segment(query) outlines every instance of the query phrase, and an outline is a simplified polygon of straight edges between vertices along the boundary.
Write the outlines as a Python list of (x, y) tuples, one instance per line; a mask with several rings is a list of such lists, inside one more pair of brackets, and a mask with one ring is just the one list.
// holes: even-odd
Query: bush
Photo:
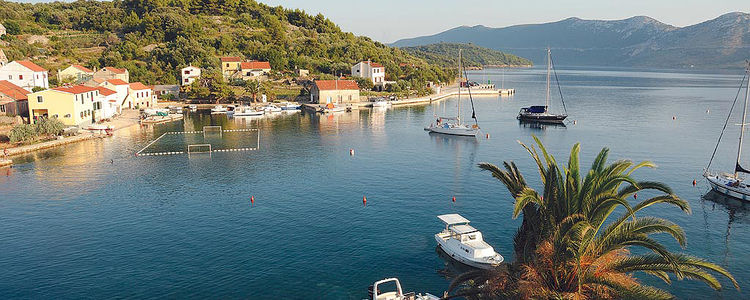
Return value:
[(53, 119), (43, 119), (37, 122), (36, 127), (36, 131), (37, 135), (60, 135), (63, 131), (64, 127), (65, 127), (63, 123), (57, 119), (51, 118)]
[(11, 143), (25, 142), (32, 140), (36, 137), (36, 133), (35, 126), (30, 124), (20, 124), (13, 127), (10, 132), (8, 136)]

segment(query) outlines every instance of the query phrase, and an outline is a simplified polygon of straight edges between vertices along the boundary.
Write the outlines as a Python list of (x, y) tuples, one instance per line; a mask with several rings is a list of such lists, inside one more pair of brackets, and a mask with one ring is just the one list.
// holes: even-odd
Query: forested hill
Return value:
[(463, 64), (468, 67), (497, 66), (531, 66), (533, 62), (524, 58), (471, 44), (447, 43), (438, 43), (427, 45), (401, 48), (405, 51), (429, 62), (438, 64), (444, 67), (455, 67), (457, 63), (457, 56), (460, 48), (462, 50)]
[(248, 59), (268, 60), (275, 70), (290, 72), (296, 68), (309, 69), (314, 73), (347, 74), (355, 62), (368, 59), (383, 64), (387, 69), (387, 80), (406, 80), (416, 82), (448, 80), (450, 76), (441, 68), (400, 50), (363, 37), (344, 32), (335, 24), (320, 14), (312, 16), (302, 11), (268, 6), (252, 0), (115, 0), (42, 3), (34, 4), (0, 1), (0, 22), (7, 27), (8, 33), (0, 44), (11, 60), (29, 58), (50, 70), (67, 67), (70, 63), (79, 63), (90, 68), (107, 66), (124, 67), (130, 70), (131, 80), (149, 83), (177, 83), (178, 69), (190, 64), (216, 72), (220, 56), (242, 56)]

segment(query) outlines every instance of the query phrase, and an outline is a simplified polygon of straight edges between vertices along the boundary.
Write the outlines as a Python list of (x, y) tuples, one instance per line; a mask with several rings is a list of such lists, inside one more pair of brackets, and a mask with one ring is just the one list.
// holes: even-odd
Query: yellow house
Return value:
[(39, 118), (56, 118), (64, 124), (68, 126), (78, 126), (92, 124), (94, 117), (94, 111), (99, 109), (95, 107), (95, 102), (99, 95), (99, 91), (94, 88), (82, 85), (60, 87), (32, 93), (28, 95), (29, 103), (29, 111), (32, 122), (36, 122)]
[(235, 75), (236, 73), (241, 72), (242, 68), (241, 66), (242, 62), (242, 59), (238, 57), (223, 57), (219, 60), (221, 60), (221, 66), (223, 77), (227, 80)]
[(77, 83), (84, 82), (93, 78), (94, 71), (82, 66), (74, 64), (63, 70), (58, 72), (58, 81), (61, 82), (70, 80)]

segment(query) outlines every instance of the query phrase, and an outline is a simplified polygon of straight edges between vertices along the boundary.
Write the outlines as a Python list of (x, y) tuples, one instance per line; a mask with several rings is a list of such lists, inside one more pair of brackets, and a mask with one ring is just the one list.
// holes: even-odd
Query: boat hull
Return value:
[(453, 260), (462, 264), (472, 267), (482, 269), (490, 269), (494, 268), (500, 264), (496, 264), (489, 263), (473, 260), (468, 258), (457, 254), (453, 251), (451, 247), (448, 246), (445, 240), (441, 238), (439, 234), (435, 234), (435, 238), (438, 244), (438, 247), (444, 252)]
[(562, 124), (567, 117), (567, 115), (556, 115), (546, 114), (542, 115), (542, 114), (537, 115), (533, 114), (519, 114), (518, 119), (523, 122), (534, 122), (543, 123)]
[(449, 135), (462, 136), (471, 136), (476, 137), (480, 129), (468, 128), (449, 128), (437, 127), (433, 126), (425, 129), (432, 133)]
[(734, 187), (726, 185), (731, 182), (729, 178), (723, 176), (715, 175), (709, 175), (705, 176), (711, 187), (711, 189), (720, 194), (728, 196), (745, 201), (750, 201), (750, 188)]

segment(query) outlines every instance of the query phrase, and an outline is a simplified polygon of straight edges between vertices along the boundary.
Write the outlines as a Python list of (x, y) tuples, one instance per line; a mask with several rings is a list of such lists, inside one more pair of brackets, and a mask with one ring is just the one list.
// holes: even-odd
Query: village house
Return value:
[(241, 78), (244, 80), (256, 80), (263, 81), (268, 79), (268, 75), (271, 70), (270, 62), (254, 61), (248, 62), (241, 62)]
[(119, 79), (125, 82), (129, 82), (129, 71), (123, 68), (105, 67), (100, 70), (96, 71), (93, 75), (93, 79), (105, 79), (103, 80), (112, 79)]
[(309, 70), (305, 69), (297, 69), (296, 71), (296, 75), (299, 77), (308, 77), (310, 74)]
[(174, 99), (178, 99), (180, 95), (180, 86), (176, 85), (154, 85), (153, 87), (153, 91), (155, 95), (157, 95), (159, 99), (167, 99), (169, 98)]
[(242, 59), (238, 57), (220, 57), (221, 64), (222, 74), (225, 80), (229, 81), (229, 79), (234, 77), (237, 73), (241, 71), (241, 67)]
[(119, 79), (111, 79), (103, 81), (97, 85), (92, 87), (103, 87), (116, 92), (116, 93), (113, 97), (115, 98), (118, 109), (118, 114), (121, 113), (121, 108), (133, 108), (135, 104), (127, 102), (130, 88), (129, 89), (129, 84)]
[(15, 116), (20, 116), (27, 119), (29, 118), (28, 103), (28, 95), (30, 92), (6, 80), (0, 80), (0, 115)]
[(0, 67), (5, 66), (8, 62), (8, 61), (7, 57), (2, 49), (0, 49)]
[(311, 89), (311, 103), (327, 104), (330, 103), (337, 104), (359, 102), (360, 100), (360, 91), (356, 81), (350, 80), (316, 80)]
[(94, 88), (82, 85), (75, 85), (50, 89), (28, 94), (31, 122), (35, 123), (41, 118), (56, 118), (61, 121), (64, 125), (71, 126), (83, 126), (94, 122), (94, 111), (99, 108), (94, 106), (99, 97), (99, 91)]
[(149, 87), (139, 82), (129, 83), (129, 89), (128, 98), (126, 101), (129, 105), (129, 109), (131, 104), (136, 108), (147, 108), (154, 107), (156, 104), (155, 96), (151, 87)]
[(49, 88), (48, 79), (48, 71), (41, 67), (30, 61), (13, 61), (0, 68), (0, 80), (6, 80), (31, 92), (34, 87), (38, 87), (46, 89)]
[(101, 86), (95, 88), (99, 93), (99, 98), (94, 101), (100, 103), (93, 106), (99, 108), (95, 114), (95, 118), (98, 122), (103, 119), (110, 119), (117, 115), (121, 113), (121, 107), (117, 97), (117, 92), (111, 89), (106, 88)]
[(94, 71), (82, 66), (74, 64), (63, 70), (62, 71), (58, 70), (58, 82), (64, 82), (71, 81), (76, 83), (80, 83), (88, 81), (92, 79), (94, 74)]
[(385, 83), (385, 67), (380, 64), (369, 61), (363, 61), (354, 65), (351, 69), (351, 76), (356, 77), (360, 77), (368, 79), (372, 81), (374, 85), (382, 87)]
[(190, 85), (196, 80), (200, 78), (201, 74), (201, 69), (193, 66), (187, 66), (189, 67), (182, 68), (181, 71), (181, 79), (182, 77), (181, 84), (183, 86)]

